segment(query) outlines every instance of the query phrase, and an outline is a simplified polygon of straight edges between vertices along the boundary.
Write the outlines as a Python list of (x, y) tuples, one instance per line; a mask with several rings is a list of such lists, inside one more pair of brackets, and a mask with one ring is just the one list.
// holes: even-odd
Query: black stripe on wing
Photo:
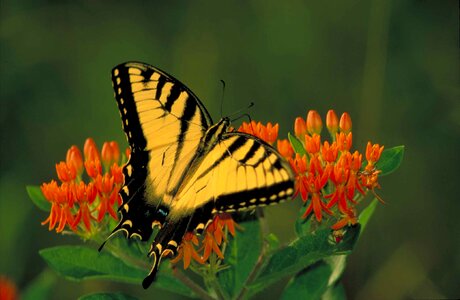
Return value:
[[(265, 180), (268, 178), (267, 174), (272, 173), (277, 172), (279, 173), (283, 172), (287, 178), (283, 178), (270, 184), (266, 182), (258, 187), (220, 195), (215, 200), (215, 209), (219, 212), (230, 212), (252, 208), (259, 206), (272, 205), (283, 201), (291, 197), (294, 192), (294, 174), (288, 162), (270, 145), (257, 137), (245, 133), (235, 132), (229, 132), (222, 136), (223, 143), (228, 139), (236, 137), (234, 141), (228, 145), (227, 151), (214, 163), (212, 167), (205, 171), (206, 173), (210, 172), (212, 168), (218, 167), (220, 163), (230, 156), (237, 160), (239, 165), (247, 168), (260, 169), (264, 170)], [(249, 148), (242, 159), (235, 158), (233, 154), (244, 147)], [(267, 170), (264, 169), (264, 165), (268, 161), (271, 167)], [(254, 180), (251, 178), (238, 178), (235, 180)], [(263, 151), (264, 155), (256, 156), (259, 151)]]
[[(137, 149), (141, 150), (145, 149), (147, 142), (142, 129), (136, 107), (136, 104), (133, 95), (129, 71), (129, 67), (124, 64), (115, 67), (112, 71), (112, 81), (116, 99), (120, 113), (124, 130), (128, 141), (132, 149)], [(151, 73), (144, 69), (141, 74), (145, 80), (149, 80)]]

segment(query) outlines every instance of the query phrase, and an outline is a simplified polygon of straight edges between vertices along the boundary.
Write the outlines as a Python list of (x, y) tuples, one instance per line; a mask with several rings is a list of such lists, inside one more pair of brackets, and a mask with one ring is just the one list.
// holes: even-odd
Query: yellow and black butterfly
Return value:
[(294, 175), (288, 163), (268, 144), (252, 135), (228, 130), (230, 122), (229, 118), (223, 118), (215, 124), (198, 98), (184, 85), (168, 74), (150, 65), (136, 62), (129, 62), (116, 66), (112, 71), (112, 78), (115, 95), (121, 115), (124, 130), (131, 149), (131, 156), (123, 168), (124, 184), (120, 191), (123, 202), (121, 209), (121, 220), (111, 234), (122, 231), (130, 238), (135, 236), (144, 241), (149, 239), (156, 225), (161, 228), (154, 239), (149, 254), (153, 259), (152, 269), (142, 283), (145, 289), (154, 281), (161, 259), (166, 256), (175, 255), (185, 233), (197, 230), (203, 230), (217, 212), (231, 212), (279, 202), (292, 196), (294, 189)]

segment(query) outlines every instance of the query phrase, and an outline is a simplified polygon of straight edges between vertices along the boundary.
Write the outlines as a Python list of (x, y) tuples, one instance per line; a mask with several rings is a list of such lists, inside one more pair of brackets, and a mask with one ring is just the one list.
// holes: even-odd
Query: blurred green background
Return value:
[[(73, 143), (82, 146), (86, 137), (93, 136), (100, 146), (104, 140), (115, 140), (126, 146), (108, 74), (114, 65), (130, 60), (146, 61), (165, 70), (187, 84), (204, 103), (215, 120), (219, 120), (222, 89), (220, 78), (226, 81), (224, 116), (245, 107), (252, 101), (257, 105), (249, 111), (254, 120), (280, 122), (281, 138), (291, 131), (294, 117), (305, 116), (308, 109), (316, 109), (323, 115), (332, 107), (339, 113), (349, 111), (353, 121), (354, 147), (362, 152), (368, 139), (388, 146), (407, 145), (403, 166), (396, 173), (381, 179), (383, 189), (378, 192), (388, 204), (379, 206), (365, 234), (350, 257), (344, 280), (349, 299), (389, 298), (452, 298), (460, 296), (460, 199), (458, 195), (460, 135), (460, 102), (458, 1), (399, 1), (381, 0), (359, 1), (234, 1), (167, 2), (75, 1), (1, 0), (0, 43), (1, 146), (0, 209), (0, 273), (12, 278), (22, 290), (46, 267), (36, 251), (49, 246), (81, 242), (50, 232), (39, 224), (48, 216), (33, 206), (25, 191), (25, 185), (42, 183), (56, 177), (54, 164), (65, 158), (66, 151)], [(175, 294), (152, 289), (145, 291), (139, 286), (99, 281), (76, 283), (57, 277), (52, 299), (73, 298), (92, 291), (121, 290), (143, 298), (158, 296), (173, 298)], [(286, 242), (294, 236), (293, 224), (299, 202), (275, 206), (267, 212), (273, 230)], [(258, 298), (278, 298), (281, 287), (275, 287)]]

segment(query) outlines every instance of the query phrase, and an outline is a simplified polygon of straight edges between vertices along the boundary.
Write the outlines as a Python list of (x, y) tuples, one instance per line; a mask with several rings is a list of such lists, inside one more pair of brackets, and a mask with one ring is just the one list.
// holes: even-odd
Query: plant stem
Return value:
[(263, 208), (256, 208), (256, 214), (258, 217), (260, 223), (263, 240), (262, 248), (256, 263), (251, 271), (242, 288), (240, 292), (236, 298), (238, 300), (244, 299), (245, 296), (248, 291), (248, 287), (256, 278), (260, 270), (264, 264), (265, 258), (267, 251), (268, 244), (265, 238), (269, 233), (269, 229), (268, 224), (264, 216)]
[(199, 296), (201, 299), (210, 300), (216, 300), (208, 294), (204, 289), (189, 278), (176, 268), (176, 267), (172, 266), (173, 275), (179, 280), (183, 283)]

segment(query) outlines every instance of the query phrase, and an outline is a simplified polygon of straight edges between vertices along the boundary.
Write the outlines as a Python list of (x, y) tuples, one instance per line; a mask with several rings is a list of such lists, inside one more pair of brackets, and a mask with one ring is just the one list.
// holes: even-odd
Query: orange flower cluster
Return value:
[[(100, 222), (107, 213), (114, 219), (118, 219), (116, 211), (117, 206), (121, 205), (121, 199), (118, 194), (123, 182), (123, 177), (121, 165), (121, 154), (117, 143), (112, 141), (104, 143), (100, 154), (93, 139), (89, 138), (84, 143), (84, 162), (80, 149), (74, 145), (67, 152), (66, 160), (56, 164), (56, 172), (61, 183), (60, 185), (54, 180), (48, 183), (43, 183), (41, 189), (44, 196), (51, 204), (50, 215), (41, 225), (48, 224), (50, 231), (56, 227), (56, 232), (62, 232), (67, 225), (73, 232), (91, 232), (91, 221)], [(85, 183), (82, 177), (85, 169), (89, 183)]]
[(260, 122), (256, 123), (254, 120), (249, 123), (243, 122), (241, 126), (239, 127), (237, 131), (247, 133), (255, 136), (272, 145), (276, 140), (278, 135), (279, 126), (277, 123), (274, 125), (268, 121), (267, 125), (264, 125)]
[(197, 235), (193, 232), (189, 232), (184, 235), (182, 242), (178, 249), (178, 254), (175, 258), (171, 260), (172, 263), (176, 263), (183, 259), (183, 269), (187, 269), (190, 265), (192, 259), (201, 264), (206, 263), (213, 252), (221, 259), (225, 258), (221, 250), (222, 242), (226, 240), (226, 230), (233, 236), (235, 236), (235, 228), (239, 226), (234, 221), (230, 215), (226, 213), (222, 213), (215, 216), (213, 220), (207, 227), (201, 239), (199, 240)]
[(303, 215), (304, 219), (313, 213), (317, 221), (321, 222), (324, 213), (334, 216), (334, 207), (338, 208), (341, 218), (332, 228), (336, 230), (350, 224), (355, 224), (357, 220), (355, 206), (357, 204), (356, 197), (357, 192), (364, 195), (368, 189), (372, 190), (379, 186), (377, 181), (380, 171), (375, 169), (375, 164), (379, 159), (384, 147), (370, 142), (367, 144), (366, 155), (367, 164), (363, 171), (361, 170), (362, 164), (362, 155), (357, 151), (351, 152), (352, 140), (352, 122), (348, 113), (344, 113), (339, 120), (334, 110), (329, 110), (326, 117), (326, 126), (332, 138), (332, 142), (326, 141), (322, 142), (320, 134), (322, 129), (322, 121), (320, 116), (316, 111), (312, 110), (308, 112), (306, 120), (300, 117), (295, 120), (294, 127), (295, 135), (304, 148), (294, 154), (292, 147), (288, 140), (277, 141), (278, 151), (288, 159), (296, 175), (296, 191), (295, 196), (300, 195), (303, 201), (307, 203), (306, 211)]

